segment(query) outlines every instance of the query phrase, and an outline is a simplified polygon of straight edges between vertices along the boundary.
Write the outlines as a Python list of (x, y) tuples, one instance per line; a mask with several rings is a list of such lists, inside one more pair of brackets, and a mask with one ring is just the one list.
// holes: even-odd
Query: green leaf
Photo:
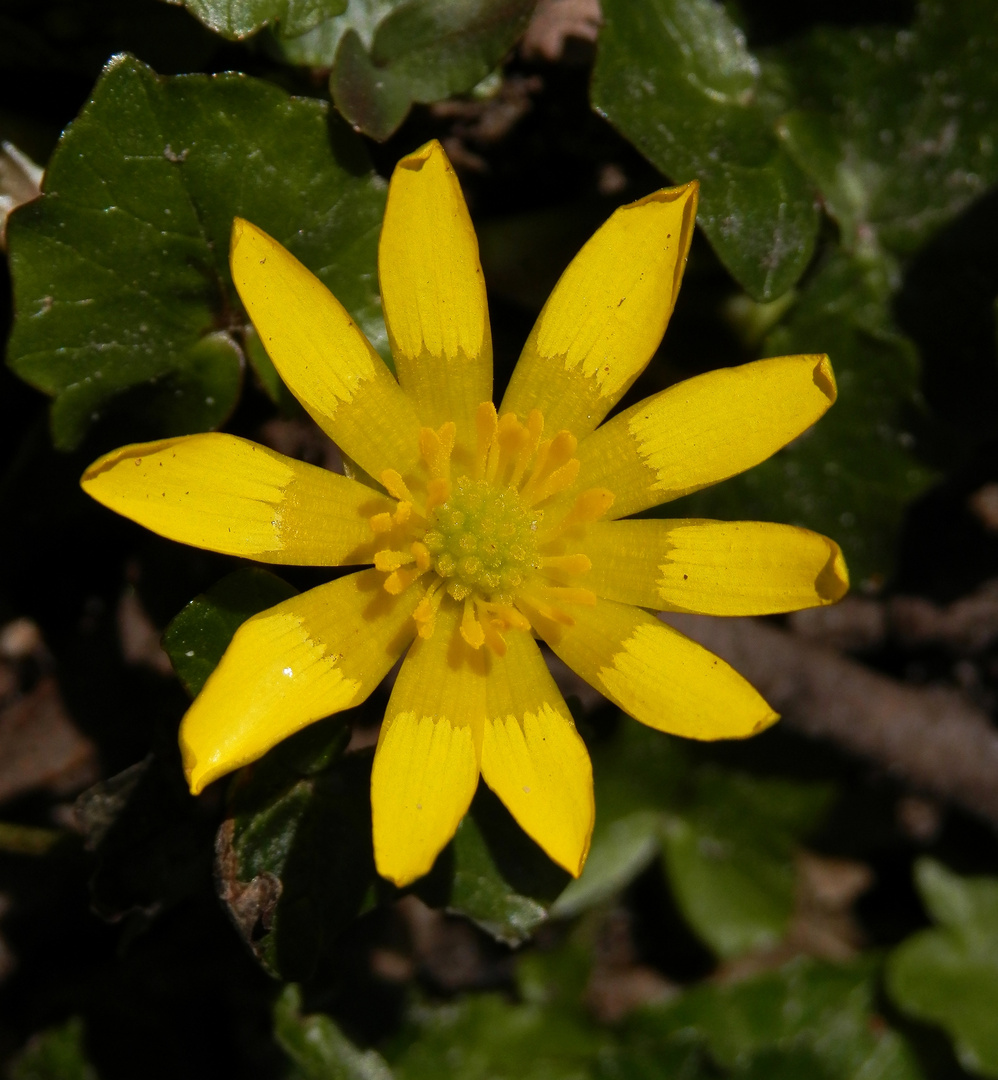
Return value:
[(549, 907), (569, 879), (518, 826), (496, 797), (481, 783), (470, 813), (460, 824), (453, 843), (453, 878), (446, 904), (447, 909), (470, 918), (495, 938), (510, 945), (518, 945), (529, 939), (538, 926), (547, 920)]
[(197, 695), (223, 655), (238, 627), (250, 617), (295, 595), (296, 590), (277, 575), (259, 568), (246, 568), (228, 575), (205, 593), (191, 601), (168, 625), (163, 635), (163, 645), (181, 681), (192, 697)]
[(698, 770), (695, 794), (685, 811), (670, 818), (662, 835), (666, 864), (677, 904), (691, 927), (718, 956), (727, 958), (775, 945), (785, 934), (793, 909), (795, 889), (794, 854), (800, 836), (814, 827), (829, 800), (823, 788), (786, 781), (761, 779), (708, 767)]
[(11, 1080), (98, 1080), (97, 1071), (89, 1061), (85, 1047), (83, 1022), (79, 1017), (73, 1017), (60, 1027), (50, 1029), (34, 1036), (25, 1048), (10, 1065), (8, 1075)]
[(118, 56), (108, 64), (88, 104), (63, 135), (47, 170), (44, 197), (12, 214), (7, 228), (17, 316), (8, 351), (9, 364), (21, 377), (56, 398), (51, 419), (55, 441), (63, 449), (78, 445), (94, 420), (113, 412), (132, 438), (149, 438), (217, 427), (234, 407), (241, 381), (246, 323), (226, 265), (232, 217), (245, 216), (280, 240), (334, 291), (379, 348), (385, 345), (376, 286), (376, 245), (385, 187), (372, 173), (360, 140), (331, 121), (328, 107), (318, 101), (292, 98), (274, 86), (236, 74), (160, 77), (131, 57)]
[(998, 878), (962, 878), (931, 859), (921, 859), (916, 865), (915, 879), (923, 900), (939, 926), (913, 935), (894, 950), (889, 959), (887, 971), (887, 989), (894, 1001), (910, 1015), (943, 1027), (953, 1040), (961, 1064), (969, 1071), (986, 1077), (998, 1077), (998, 924)]
[(798, 107), (782, 120), (781, 131), (787, 150), (820, 188), (826, 207), (841, 227), (843, 244), (851, 252), (869, 251), (880, 245), (902, 255), (912, 252), (998, 180), (998, 118), (992, 104), (998, 94), (998, 69), (992, 61), (998, 45), (998, 7), (975, 0), (922, 0), (910, 31), (865, 27), (855, 30), (821, 28), (784, 52), (784, 64), (798, 96)]
[(748, 50), (742, 32), (716, 0), (605, 0), (602, 6), (604, 21), (591, 88), (591, 103), (660, 170), (676, 183), (697, 179), (702, 183), (699, 222), (722, 262), (745, 289), (759, 301), (777, 298), (796, 282), (810, 261), (820, 221), (813, 185), (777, 139), (777, 123), (786, 103), (773, 89), (758, 59)]
[(590, 1075), (593, 1062), (610, 1039), (609, 1034), (569, 1010), (548, 1008), (537, 1002), (512, 1005), (501, 995), (479, 995), (462, 999), (447, 1007), (422, 1010), (413, 1017), (410, 1030), (404, 1033), (405, 1049), (389, 1058), (398, 1080), (493, 1080), (581, 1080)]
[(806, 1075), (828, 1080), (852, 1080), (859, 1076), (873, 1080), (918, 1080), (921, 1074), (912, 1052), (900, 1036), (886, 1027), (874, 1011), (876, 972), (868, 961), (841, 966), (805, 959), (792, 962), (784, 968), (725, 986), (704, 984), (667, 1004), (647, 1006), (629, 1021), (623, 1033), (628, 1044), (644, 1045), (647, 1049), (680, 1037), (703, 1039), (716, 1063), (736, 1077), (797, 1079)]
[(406, 3), (389, 5), (380, 0), (354, 0), (345, 16), (316, 31), (307, 47), (312, 60), (318, 46), (337, 49), (331, 59), (330, 91), (337, 108), (356, 128), (377, 139), (385, 139), (400, 126), (413, 103), (429, 103), (469, 90), (491, 72), (524, 30), (537, 0), (410, 0)]
[(274, 1033), (277, 1041), (297, 1068), (292, 1080), (392, 1080), (393, 1074), (382, 1057), (374, 1050), (361, 1051), (343, 1034), (332, 1019), (322, 1014), (302, 1015), (301, 993), (295, 985), (288, 985), (276, 1001), (274, 1009)]
[(935, 479), (935, 473), (918, 461), (916, 432), (924, 422), (914, 345), (897, 330), (891, 315), (894, 281), (889, 266), (832, 251), (779, 325), (765, 339), (763, 355), (828, 352), (840, 388), (837, 402), (814, 427), (766, 462), (730, 480), (669, 505), (669, 515), (770, 520), (805, 526), (830, 536), (842, 545), (854, 584), (882, 584), (892, 570), (897, 536), (906, 506)]
[(774, 944), (784, 935), (794, 906), (794, 855), (799, 838), (815, 826), (828, 802), (828, 793), (822, 786), (753, 777), (707, 763), (698, 765), (681, 742), (626, 721), (609, 743), (593, 748), (597, 819), (591, 851), (582, 876), (566, 888), (551, 911), (558, 916), (574, 915), (604, 901), (629, 883), (661, 853), (677, 905), (691, 928), (718, 956), (726, 958)]
[(252, 35), (268, 25), (279, 24), (281, 33), (290, 37), (308, 32), (323, 20), (341, 13), (346, 8), (346, 0), (240, 0), (234, 4), (231, 0), (167, 0), (168, 3), (181, 5), (212, 30), (228, 38), (237, 39)]

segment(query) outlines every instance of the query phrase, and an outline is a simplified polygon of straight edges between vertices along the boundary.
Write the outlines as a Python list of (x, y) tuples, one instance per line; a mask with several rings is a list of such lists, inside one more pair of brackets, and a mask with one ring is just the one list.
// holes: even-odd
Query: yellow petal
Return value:
[(830, 363), (826, 356), (790, 356), (762, 360), (736, 367), (717, 370), (686, 380), (627, 409), (580, 443), (577, 453), (581, 466), (576, 488), (607, 487), (616, 495), (609, 517), (620, 518), (714, 484), (760, 463), (815, 423), (836, 399), (836, 388)]
[(645, 367), (661, 342), (679, 289), (692, 236), (699, 188), (695, 182), (677, 188), (661, 190), (616, 211), (583, 247), (565, 271), (542, 310), (515, 369), (500, 412), (515, 411), (524, 420), (532, 408), (541, 408), (550, 433), (567, 428), (580, 437), (593, 431)]
[(181, 722), (180, 741), (186, 776), (194, 795), (220, 776), (257, 759), (277, 743), (312, 722), (362, 702), (385, 676), (416, 632), (411, 615), (423, 591), (417, 586), (394, 598), (382, 588), (383, 574), (365, 569), (292, 598), (249, 619), (237, 631), (224, 656)]
[(485, 288), (477, 241), (456, 174), (436, 139), (398, 162), (391, 180), (379, 248), (379, 276), (385, 320), (401, 386), (416, 403), (423, 423), (435, 429), (451, 419), (457, 424), (459, 441), (472, 446), (476, 406), (492, 397), (492, 347)]
[(659, 730), (690, 738), (705, 740), (748, 737), (771, 725), (779, 718), (755, 689), (725, 662), (639, 608), (600, 599), (593, 607), (574, 606), (569, 610), (575, 624), (569, 627), (542, 619), (532, 620), (537, 631), (565, 663), (638, 721)]
[(238, 218), (234, 219), (229, 260), (235, 285), (261, 340), (282, 379), (320, 426), (369, 474), (376, 477), (389, 466), (404, 474), (417, 463), (419, 422), (414, 406), (346, 311), (324, 285), (278, 242), (249, 222)]
[(487, 714), (481, 756), (482, 776), (520, 825), (554, 861), (577, 877), (581, 872), (589, 847), (595, 814), (590, 758), (536, 643), (528, 633), (514, 630), (508, 633), (506, 656), (495, 660), (487, 682)]
[(485, 710), (485, 685), (490, 656), (487, 649), (475, 650), (465, 642), (458, 631), (464, 607), (446, 598), (440, 607), (431, 638), (418, 638), (405, 659), (391, 697), (376, 752), (371, 781), (375, 861), (379, 873), (401, 887), (426, 874), (467, 811), (477, 786)]
[(299, 565), (340, 565), (373, 561), (370, 516), (389, 506), (389, 501), (357, 481), (284, 456), (257, 444), (228, 434), (208, 433), (128, 446), (107, 454), (90, 466), (82, 477), (81, 487), (101, 504), (167, 538), (217, 552), (275, 563)]
[(849, 588), (847, 570), (838, 544), (822, 535), (794, 526), (755, 522), (723, 522), (691, 519), (687, 520), (637, 520), (598, 522), (589, 525), (581, 546), (593, 564), (584, 584), (602, 598), (653, 609), (730, 616), (761, 615), (787, 612), (837, 602)]

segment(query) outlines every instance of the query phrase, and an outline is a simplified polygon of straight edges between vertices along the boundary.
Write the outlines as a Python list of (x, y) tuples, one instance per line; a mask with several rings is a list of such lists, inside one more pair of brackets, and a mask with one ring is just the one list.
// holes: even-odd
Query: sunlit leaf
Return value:
[(170, 3), (181, 5), (212, 30), (228, 38), (244, 38), (259, 31), (265, 26), (278, 24), (282, 33), (289, 36), (300, 35), (314, 28), (321, 21), (341, 13), (346, 5), (346, 0), (240, 0), (234, 4), (231, 0), (166, 0)]
[(410, 0), (404, 4), (387, 0), (351, 0), (343, 15), (324, 21), (302, 37), (277, 41), (276, 46), (287, 61), (331, 69), (330, 90), (336, 107), (355, 127), (377, 139), (385, 139), (401, 124), (413, 103), (431, 103), (471, 89), (493, 70), (524, 30), (537, 0)]
[(375, 250), (383, 203), (383, 184), (372, 176), (363, 148), (351, 133), (330, 122), (329, 108), (319, 101), (292, 98), (274, 86), (239, 75), (160, 77), (131, 57), (118, 56), (109, 63), (88, 104), (62, 138), (46, 173), (43, 197), (12, 215), (7, 227), (17, 315), (7, 357), (17, 374), (54, 397), (52, 432), (60, 447), (77, 446), (95, 419), (114, 413), (129, 437), (139, 439), (206, 429), (222, 423), (236, 402), (242, 378), (244, 317), (229, 276), (227, 254), (233, 216), (245, 216), (275, 236), (317, 273), (380, 346), (385, 342), (376, 291)]
[(702, 188), (698, 220), (725, 266), (750, 294), (760, 301), (778, 297), (796, 282), (812, 257), (819, 221), (815, 188), (777, 139), (777, 123), (786, 103), (773, 90), (758, 59), (749, 50), (742, 32), (716, 0), (603, 0), (604, 20), (591, 90), (592, 105), (675, 184), (699, 178)]

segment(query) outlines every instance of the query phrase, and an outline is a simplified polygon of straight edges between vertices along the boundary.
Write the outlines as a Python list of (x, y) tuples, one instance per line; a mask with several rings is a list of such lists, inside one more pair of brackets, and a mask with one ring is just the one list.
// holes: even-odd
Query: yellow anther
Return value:
[(380, 478), (383, 485), (390, 494), (399, 501), (407, 501), (411, 503), (413, 501), (413, 497), (398, 471), (390, 468), (382, 471)]
[(419, 438), (420, 452), (428, 467), (431, 477), (449, 477), (451, 456), (453, 451), (456, 435), (456, 424), (449, 420), (436, 431), (428, 427), (421, 428)]
[(400, 595), (424, 573), (417, 566), (407, 565), (395, 570), (389, 574), (384, 583), (385, 590), (392, 595)]
[(422, 572), (429, 570), (431, 565), (431, 555), (425, 544), (419, 541), (414, 541), (411, 546), (411, 550), (414, 557), (417, 568)]
[(469, 595), (464, 601), (464, 609), (460, 626), (460, 632), (465, 641), (476, 650), (481, 648), (486, 639), (485, 631), (477, 617), (473, 600)]
[(502, 629), (507, 629), (511, 628), (525, 631), (530, 629), (530, 622), (521, 612), (511, 605), (502, 604), (491, 602), (483, 602), (480, 609), (487, 613), (491, 621)]
[(441, 579), (437, 579), (430, 585), (414, 611), (413, 616), (418, 628), (417, 632), (421, 638), (427, 639), (432, 636), (435, 625), (435, 619), (445, 592), (441, 587), (442, 583)]
[(564, 603), (585, 606), (596, 606), (596, 594), (589, 589), (574, 587), (553, 586), (545, 589), (545, 596), (555, 603)]
[(393, 515), (388, 512), (384, 512), (373, 515), (369, 520), (369, 523), (372, 530), (375, 534), (381, 534), (389, 532), (392, 528), (394, 524), (394, 520)]
[(591, 488), (580, 493), (573, 507), (559, 522), (546, 532), (544, 539), (546, 540), (558, 535), (566, 529), (598, 520), (605, 515), (614, 502), (614, 493), (604, 488)]
[(562, 579), (571, 577), (580, 576), (591, 570), (592, 564), (590, 559), (582, 553), (568, 555), (542, 556), (539, 561), (540, 568), (547, 572), (548, 576), (554, 576)]
[(394, 524), (398, 526), (405, 524), (411, 517), (413, 506), (411, 502), (407, 501), (401, 501), (398, 505), (394, 515)]
[(525, 501), (529, 499), (528, 505), (533, 506), (572, 486), (577, 478), (581, 464), (577, 458), (572, 458), (549, 474), (541, 481), (533, 485), (529, 496), (524, 492)]
[(481, 480), (485, 477), (490, 450), (497, 437), (498, 419), (494, 404), (490, 400), (479, 404), (476, 413), (476, 453), (474, 467), (474, 479)]
[(427, 510), (430, 510), (447, 502), (451, 494), (451, 484), (449, 479), (439, 477), (430, 480), (427, 486)]
[(414, 556), (408, 552), (386, 549), (375, 553), (374, 564), (376, 569), (383, 572), (395, 571), (400, 567), (414, 562)]

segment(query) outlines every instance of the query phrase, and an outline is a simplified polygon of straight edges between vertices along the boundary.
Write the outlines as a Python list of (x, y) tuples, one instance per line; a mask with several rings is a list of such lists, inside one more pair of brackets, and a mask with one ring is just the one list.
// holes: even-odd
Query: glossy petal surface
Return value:
[(576, 605), (570, 610), (575, 624), (568, 627), (541, 619), (535, 620), (535, 628), (565, 663), (638, 721), (656, 729), (690, 738), (705, 740), (748, 737), (771, 725), (778, 717), (754, 688), (725, 662), (644, 611), (634, 607), (600, 599), (591, 607)]
[(411, 614), (420, 596), (413, 590), (393, 598), (382, 589), (382, 575), (367, 569), (316, 588), (256, 615), (240, 626), (221, 661), (183, 719), (180, 736), (184, 767), (192, 792), (197, 794), (211, 781), (258, 758), (278, 742), (316, 720), (362, 702), (388, 672), (414, 634)]
[(760, 463), (815, 423), (836, 399), (836, 388), (830, 363), (826, 356), (787, 356), (712, 371), (677, 384), (625, 410), (581, 443), (577, 451), (581, 463), (579, 487), (607, 487), (616, 494), (610, 517), (623, 517), (726, 479)]
[(588, 753), (537, 645), (528, 634), (516, 630), (508, 635), (508, 651), (503, 658), (494, 658), (487, 682), (487, 721), (484, 728), (481, 762), (482, 776), (508, 808), (521, 827), (542, 847), (549, 857), (577, 877), (582, 870), (589, 847), (594, 819), (592, 771)]
[(369, 474), (378, 477), (383, 469), (391, 466), (405, 475), (418, 460), (418, 420), (412, 404), (355, 323), (326, 287), (281, 245), (251, 223), (237, 218), (233, 225), (230, 258), (233, 281), (269, 355), (282, 379), (322, 428)]
[(372, 562), (372, 535), (368, 517), (388, 507), (388, 501), (370, 488), (338, 474), (287, 457), (258, 444), (227, 434), (209, 433), (128, 446), (105, 455), (89, 468), (80, 481), (85, 491), (102, 504), (165, 537), (216, 552), (280, 564), (333, 566)]
[(371, 781), (375, 860), (379, 873), (401, 887), (428, 872), (442, 848), (449, 842), (470, 804), (478, 782), (482, 734), (486, 712), (486, 671), (491, 658), (485, 650), (475, 651), (457, 633), (463, 607), (445, 601), (438, 615), (435, 631), (430, 639), (417, 639), (404, 662), (390, 700), (377, 747)]
[(832, 603), (842, 598), (848, 587), (848, 576), (839, 546), (824, 536), (798, 527), (768, 523), (647, 519), (593, 523), (588, 527), (583, 547), (593, 566), (585, 582), (599, 597), (653, 609), (733, 616), (782, 613)]
[(477, 240), (456, 175), (440, 144), (435, 140), (398, 162), (391, 180), (379, 250), (379, 274), (385, 319), (401, 387), (416, 402), (422, 421), (433, 429), (452, 419), (460, 435), (473, 436), (475, 411), (479, 403), (492, 398), (492, 347), (484, 279), (480, 265)]
[(499, 412), (514, 411), (524, 420), (532, 408), (541, 408), (550, 434), (566, 428), (580, 437), (593, 431), (648, 363), (662, 339), (678, 293), (693, 232), (698, 186), (694, 183), (660, 191), (616, 211), (579, 252), (563, 274), (546, 303), (521, 354)]

